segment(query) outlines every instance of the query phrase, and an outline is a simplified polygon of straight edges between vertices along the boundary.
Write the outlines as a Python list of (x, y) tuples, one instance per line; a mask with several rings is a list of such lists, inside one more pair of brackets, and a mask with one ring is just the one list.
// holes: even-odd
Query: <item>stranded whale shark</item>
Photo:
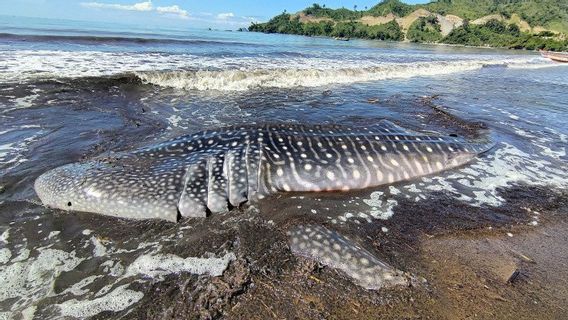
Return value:
[(97, 158), (87, 162), (68, 164), (45, 173), (36, 179), (34, 187), (43, 204), (55, 208), (139, 219), (154, 218), (176, 221), (181, 217), (204, 217), (209, 213), (223, 212), (274, 193), (292, 191), (306, 192), (355, 190), (387, 184), (435, 173), (462, 165), (491, 148), (493, 144), (484, 142), (478, 143), (451, 136), (434, 135), (411, 131), (384, 120), (372, 126), (353, 128), (334, 125), (255, 125), (227, 127), (183, 136), (131, 152), (118, 153), (111, 157)]

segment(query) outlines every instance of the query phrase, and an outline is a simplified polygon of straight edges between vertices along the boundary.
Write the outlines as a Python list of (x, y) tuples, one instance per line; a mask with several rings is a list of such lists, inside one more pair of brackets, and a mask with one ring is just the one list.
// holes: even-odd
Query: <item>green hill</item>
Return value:
[(407, 15), (416, 9), (418, 7), (415, 5), (409, 5), (401, 2), (397, 0), (385, 0), (370, 8), (367, 13), (374, 16), (385, 16), (391, 13), (397, 16), (402, 17)]
[(568, 50), (568, 0), (439, 0), (424, 4), (410, 5), (397, 0), (385, 0), (370, 8), (365, 7), (361, 10), (355, 6), (352, 10), (346, 8), (332, 9), (324, 5), (314, 4), (296, 14), (283, 13), (265, 23), (253, 24), (249, 27), (249, 31), (295, 34), (314, 36), (329, 36), (345, 38), (349, 37), (398, 41), (405, 40), (416, 42), (463, 44), (467, 45), (531, 49)]
[[(439, 0), (423, 5), (417, 5), (417, 7), (422, 7), (432, 12), (444, 15), (449, 14), (455, 15), (470, 20), (474, 20), (492, 14), (500, 14), (506, 17), (516, 14), (529, 23), (532, 27), (541, 26), (548, 29), (564, 33), (568, 33), (568, 0)], [(397, 0), (388, 0), (387, 2), (400, 2)]]

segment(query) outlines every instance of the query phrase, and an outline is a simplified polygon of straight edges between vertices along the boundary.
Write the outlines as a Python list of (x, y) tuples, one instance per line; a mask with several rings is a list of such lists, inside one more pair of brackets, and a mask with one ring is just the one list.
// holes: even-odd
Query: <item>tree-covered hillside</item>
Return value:
[(294, 34), (312, 36), (327, 36), (345, 38), (361, 38), (399, 41), (406, 40), (415, 42), (460, 44), (467, 45), (531, 49), (568, 50), (568, 0), (440, 0), (418, 5), (410, 5), (397, 0), (385, 0), (370, 8), (336, 9), (328, 8), (324, 5), (314, 4), (297, 14), (282, 13), (265, 23), (252, 24), (248, 31)]
[[(417, 5), (430, 11), (444, 15), (449, 14), (455, 15), (468, 20), (474, 20), (492, 14), (500, 14), (506, 17), (516, 14), (526, 21), (532, 26), (540, 26), (564, 33), (568, 33), (568, 0), (439, 0), (423, 5)], [(385, 2), (400, 2), (397, 0), (388, 0)]]
[(303, 12), (307, 15), (322, 18), (329, 18), (335, 20), (357, 19), (365, 15), (376, 16), (385, 16), (389, 14), (393, 14), (398, 17), (403, 17), (418, 9), (422, 8), (443, 15), (452, 14), (468, 20), (474, 20), (491, 14), (500, 14), (506, 17), (516, 14), (533, 26), (540, 26), (568, 34), (568, 0), (439, 0), (424, 4), (410, 5), (397, 0), (385, 0), (370, 8), (345, 8), (333, 9), (317, 4), (307, 8)]

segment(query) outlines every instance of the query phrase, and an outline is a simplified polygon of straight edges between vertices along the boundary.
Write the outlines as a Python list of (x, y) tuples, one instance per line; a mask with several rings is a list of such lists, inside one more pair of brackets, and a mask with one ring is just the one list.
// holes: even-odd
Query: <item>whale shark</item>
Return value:
[(385, 120), (369, 126), (351, 127), (335, 125), (274, 124), (235, 126), (207, 130), (186, 135), (129, 152), (117, 152), (111, 156), (94, 158), (85, 162), (68, 164), (48, 171), (35, 180), (34, 189), (44, 205), (63, 210), (89, 212), (134, 219), (161, 219), (176, 221), (183, 217), (204, 217), (210, 214), (225, 212), (246, 203), (253, 203), (269, 195), (280, 192), (307, 192), (344, 191), (368, 188), (429, 175), (463, 165), (494, 146), (490, 141), (469, 141), (463, 138), (412, 131)]

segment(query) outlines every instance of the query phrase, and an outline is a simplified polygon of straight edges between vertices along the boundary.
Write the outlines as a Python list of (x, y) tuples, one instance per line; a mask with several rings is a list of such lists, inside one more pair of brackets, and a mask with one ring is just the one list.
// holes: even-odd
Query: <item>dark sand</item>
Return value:
[[(292, 224), (318, 222), (305, 216), (291, 212), (277, 199), (266, 201), (282, 216), (261, 214), (254, 210), (235, 212), (223, 217), (213, 217), (198, 223), (192, 236), (183, 238), (175, 247), (176, 252), (196, 253), (204, 245), (233, 250), (238, 258), (220, 278), (197, 277), (188, 275), (173, 276), (148, 288), (143, 301), (125, 318), (153, 318), (293, 319), (561, 319), (565, 317), (568, 298), (568, 254), (565, 249), (568, 245), (568, 194), (554, 194), (543, 188), (527, 188), (520, 186), (501, 193), (508, 201), (502, 208), (481, 208), (476, 211), (471, 207), (454, 207), (442, 197), (415, 206), (411, 203), (402, 204), (388, 223), (390, 231), (387, 236), (371, 224), (362, 224), (357, 233), (349, 235), (392, 265), (415, 276), (412, 286), (370, 291), (358, 287), (341, 273), (309, 260), (293, 256), (290, 252), (284, 230)], [(538, 226), (528, 226), (534, 209), (542, 215)], [(492, 216), (492, 228), (488, 227), (483, 217)], [(327, 226), (340, 231), (350, 232), (334, 226)], [(100, 314), (97, 318), (105, 318), (111, 314)], [(495, 226), (495, 215), (501, 217)], [(207, 235), (197, 231), (208, 229)]]

